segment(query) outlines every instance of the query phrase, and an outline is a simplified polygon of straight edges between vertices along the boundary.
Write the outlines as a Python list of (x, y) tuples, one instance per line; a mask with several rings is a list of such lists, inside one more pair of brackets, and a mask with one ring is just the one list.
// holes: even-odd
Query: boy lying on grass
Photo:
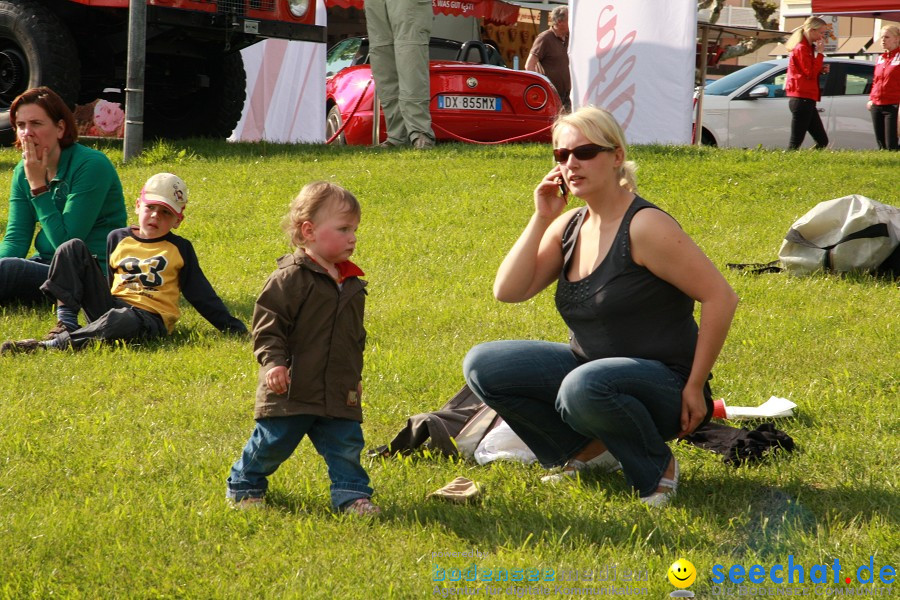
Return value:
[[(109, 280), (81, 239), (73, 239), (61, 245), (53, 256), (47, 281), (40, 287), (43, 292), (57, 301), (57, 324), (42, 341), (31, 339), (4, 342), (0, 348), (0, 354), (50, 349), (81, 348), (92, 340), (128, 340), (157, 338), (171, 334), (180, 315), (178, 303), (180, 293), (213, 325), (222, 332), (244, 334), (248, 331), (241, 321), (232, 316), (203, 273), (192, 245), (188, 240), (171, 233), (183, 219), (189, 191), (182, 179), (170, 173), (158, 173), (146, 182), (136, 203), (139, 225), (112, 230), (107, 239)], [(79, 328), (78, 313), (83, 308), (89, 324)]]

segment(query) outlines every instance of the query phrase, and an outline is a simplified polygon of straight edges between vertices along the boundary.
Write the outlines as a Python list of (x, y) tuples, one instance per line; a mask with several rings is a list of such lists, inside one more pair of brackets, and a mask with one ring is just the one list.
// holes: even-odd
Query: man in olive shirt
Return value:
[(550, 28), (537, 36), (531, 50), (525, 65), (525, 69), (544, 74), (550, 79), (560, 96), (566, 111), (571, 111), (570, 91), (571, 87), (571, 78), (569, 68), (569, 60), (567, 51), (569, 31), (568, 18), (568, 8), (563, 5), (552, 10), (550, 17)]

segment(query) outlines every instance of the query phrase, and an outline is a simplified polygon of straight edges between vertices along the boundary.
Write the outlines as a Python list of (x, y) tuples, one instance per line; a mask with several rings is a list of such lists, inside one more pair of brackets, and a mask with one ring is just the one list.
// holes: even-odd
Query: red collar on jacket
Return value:
[[(347, 278), (355, 276), (358, 277), (364, 276), (364, 272), (356, 265), (349, 260), (334, 264), (338, 271), (339, 276), (337, 280), (338, 283), (343, 283)], [(320, 266), (322, 265), (317, 262), (313, 256), (304, 251), (304, 253), (311, 261)]]

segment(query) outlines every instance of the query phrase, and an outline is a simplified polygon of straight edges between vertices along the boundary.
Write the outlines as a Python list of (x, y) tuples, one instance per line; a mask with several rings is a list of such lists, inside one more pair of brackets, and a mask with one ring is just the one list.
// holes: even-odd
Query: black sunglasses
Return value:
[(592, 144), (587, 144), (572, 149), (562, 148), (557, 148), (553, 150), (553, 156), (557, 163), (566, 163), (570, 155), (574, 155), (577, 160), (588, 160), (592, 159), (602, 152), (614, 152), (616, 148), (603, 146)]

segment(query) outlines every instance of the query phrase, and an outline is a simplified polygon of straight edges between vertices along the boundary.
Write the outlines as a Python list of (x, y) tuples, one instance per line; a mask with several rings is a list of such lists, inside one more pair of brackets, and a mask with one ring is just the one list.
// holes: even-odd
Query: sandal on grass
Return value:
[(658, 491), (646, 496), (640, 498), (641, 502), (649, 506), (660, 507), (667, 505), (676, 494), (680, 472), (677, 460), (673, 456), (674, 466), (674, 474), (672, 479), (664, 477), (659, 480), (658, 487), (667, 488), (669, 490), (660, 492)]
[(541, 478), (541, 482), (550, 483), (557, 482), (576, 477), (578, 473), (593, 470), (606, 473), (610, 473), (621, 469), (621, 465), (617, 459), (607, 450), (587, 461), (583, 461), (575, 459), (570, 459), (564, 466)]

